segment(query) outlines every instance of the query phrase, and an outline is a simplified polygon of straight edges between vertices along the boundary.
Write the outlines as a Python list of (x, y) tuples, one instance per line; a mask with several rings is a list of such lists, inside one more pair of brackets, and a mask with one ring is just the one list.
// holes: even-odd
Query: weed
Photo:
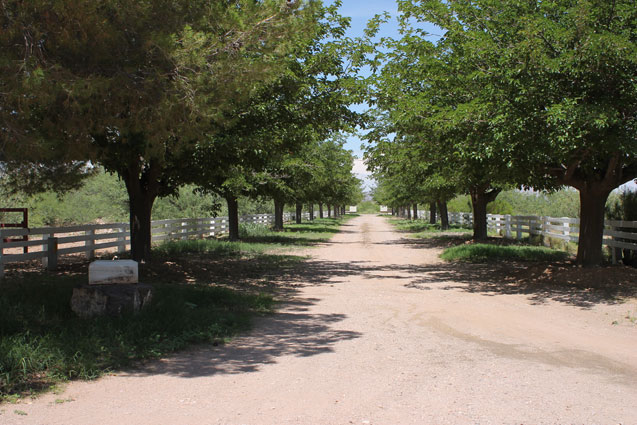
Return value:
[(27, 415), (27, 413), (21, 410), (16, 410), (18, 409), (14, 410), (14, 413), (18, 415), (25, 416)]

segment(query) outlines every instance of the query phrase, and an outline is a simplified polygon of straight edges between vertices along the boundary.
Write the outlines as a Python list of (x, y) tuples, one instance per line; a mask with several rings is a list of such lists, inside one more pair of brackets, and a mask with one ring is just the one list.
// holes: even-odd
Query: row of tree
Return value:
[(227, 201), (232, 239), (238, 237), (238, 197), (269, 197), (276, 202), (277, 228), (281, 228), (284, 203), (322, 202), (339, 206), (360, 195), (359, 182), (351, 174), (353, 159), (337, 135), (358, 125), (362, 118), (347, 108), (357, 86), (342, 58), (342, 38), (349, 21), (338, 14), (339, 2), (325, 8), (320, 1), (246, 0), (218, 1), (198, 0), (103, 0), (97, 1), (7, 0), (0, 3), (0, 158), (4, 182), (17, 190), (30, 193), (46, 190), (64, 191), (76, 187), (100, 165), (123, 180), (129, 197), (132, 257), (140, 261), (150, 256), (150, 224), (152, 207), (156, 198), (173, 195), (185, 184), (195, 185), (201, 193), (216, 193)]
[[(458, 193), (470, 194), (474, 215), (474, 239), (486, 238), (486, 207), (506, 187), (524, 187), (549, 191), (568, 186), (578, 189), (580, 198), (580, 239), (576, 262), (583, 265), (601, 264), (604, 207), (611, 190), (637, 177), (637, 10), (632, 0), (603, 1), (599, 0), (515, 1), (480, 0), (462, 1), (428, 0), (399, 0), (401, 39), (385, 39), (375, 44), (370, 41), (384, 17), (377, 17), (368, 27), (368, 39), (361, 42), (367, 49), (366, 61), (375, 71), (369, 82), (369, 101), (378, 108), (377, 123), (367, 137), (375, 143), (366, 152), (367, 160), (387, 198), (396, 205), (408, 205), (417, 202), (444, 202)], [(421, 28), (425, 21), (439, 27), (441, 36), (435, 38)]]

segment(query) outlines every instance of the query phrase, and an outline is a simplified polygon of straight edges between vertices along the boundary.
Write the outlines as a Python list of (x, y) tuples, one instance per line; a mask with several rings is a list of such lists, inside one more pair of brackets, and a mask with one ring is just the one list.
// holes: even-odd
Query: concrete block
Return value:
[(112, 261), (104, 260), (93, 261), (89, 266), (89, 285), (118, 284), (133, 284), (138, 283), (138, 263), (133, 260), (114, 260)]

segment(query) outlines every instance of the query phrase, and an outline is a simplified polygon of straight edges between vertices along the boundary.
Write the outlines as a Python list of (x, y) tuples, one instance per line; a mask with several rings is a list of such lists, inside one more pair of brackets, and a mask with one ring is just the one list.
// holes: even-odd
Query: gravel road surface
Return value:
[[(441, 247), (405, 241), (383, 218), (365, 215), (350, 220), (330, 243), (309, 251), (313, 257), (304, 266), (304, 279), (286, 284), (290, 300), (279, 313), (259, 320), (252, 332), (225, 346), (197, 348), (148, 365), (91, 382), (73, 382), (60, 394), (48, 394), (34, 400), (0, 406), (0, 424), (497, 424), (637, 424), (637, 326), (621, 318), (636, 305), (634, 299), (622, 304), (604, 302), (580, 304), (575, 297), (555, 297), (543, 292), (506, 291), (484, 266), (445, 266), (438, 257)], [(476, 279), (489, 279), (490, 285), (475, 286)]]

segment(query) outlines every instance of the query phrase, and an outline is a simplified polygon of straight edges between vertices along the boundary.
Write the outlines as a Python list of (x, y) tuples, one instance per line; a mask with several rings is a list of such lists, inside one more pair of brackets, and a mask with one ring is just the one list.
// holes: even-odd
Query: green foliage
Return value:
[(496, 199), (495, 201), (491, 202), (487, 205), (487, 213), (492, 214), (497, 214), (501, 215), (512, 214), (514, 207), (508, 202), (500, 197), (500, 199)]
[(357, 204), (357, 213), (362, 214), (376, 214), (380, 212), (380, 205), (377, 203), (373, 201), (364, 201)]
[[(100, 222), (106, 223), (127, 221), (129, 216), (128, 196), (123, 182), (116, 176), (102, 170), (85, 179), (84, 185), (78, 189), (61, 194), (50, 192), (29, 196), (25, 194), (10, 195), (6, 193), (1, 207), (25, 207), (29, 209), (29, 223), (31, 227), (50, 226), (79, 225)], [(184, 218), (195, 218), (217, 216), (227, 216), (227, 207), (216, 196), (198, 192), (193, 184), (179, 188), (175, 195), (159, 199), (155, 203), (152, 216), (153, 220)], [(240, 198), (239, 203), (240, 215), (272, 213), (272, 205), (269, 201)], [(18, 216), (6, 214), (7, 220)]]
[(625, 190), (610, 198), (607, 204), (607, 209), (606, 214), (609, 219), (614, 220), (637, 221), (637, 191)]
[(248, 328), (253, 314), (272, 311), (273, 301), (270, 296), (250, 294), (217, 287), (194, 285), (167, 284), (155, 285), (155, 292), (152, 306), (137, 315), (126, 315), (119, 318), (99, 318), (84, 320), (76, 317), (69, 306), (72, 288), (78, 284), (79, 277), (49, 276), (44, 280), (39, 274), (14, 278), (5, 278), (3, 290), (0, 294), (0, 399), (15, 393), (27, 393), (45, 389), (57, 382), (72, 379), (93, 379), (108, 371), (125, 366), (138, 359), (157, 358), (195, 343), (222, 341)]
[[(610, 6), (604, 1), (545, 1), (507, 2), (487, 0), (465, 1), (428, 0), (424, 1), (404, 0), (399, 2), (401, 39), (382, 40), (367, 63), (379, 72), (370, 79), (369, 101), (383, 110), (384, 114), (368, 137), (377, 144), (369, 150), (369, 161), (385, 178), (390, 177), (389, 188), (397, 188), (412, 175), (419, 175), (421, 185), (406, 184), (418, 191), (428, 178), (447, 184), (457, 192), (470, 193), (475, 214), (474, 237), (486, 237), (485, 207), (502, 189), (512, 185), (554, 190), (566, 185), (579, 189), (582, 202), (578, 264), (592, 265), (601, 262), (602, 210), (608, 194), (619, 185), (637, 177), (637, 141), (635, 137), (637, 93), (634, 77), (637, 73), (637, 11), (632, 0), (617, 0)], [(420, 25), (425, 22), (435, 24), (443, 35), (434, 43)], [(378, 29), (378, 19), (370, 23), (370, 33)], [(417, 158), (417, 165), (412, 167), (412, 158)], [(509, 208), (500, 204), (499, 210), (505, 211)], [(410, 192), (397, 190), (404, 196)], [(367, 34), (369, 44), (373, 34)]]
[(569, 255), (562, 251), (557, 251), (546, 247), (528, 246), (505, 246), (490, 244), (464, 244), (446, 249), (441, 255), (442, 259), (448, 261), (463, 261), (477, 263), (500, 261), (558, 261), (566, 259)]
[(150, 214), (155, 199), (175, 194), (179, 187), (200, 177), (193, 166), (199, 144), (236, 119), (238, 105), (244, 105), (266, 85), (288, 74), (291, 64), (298, 64), (298, 48), (302, 51), (322, 28), (318, 21), (324, 12), (319, 3), (239, 0), (228, 2), (210, 2), (206, 0), (132, 1), (71, 2), (7, 0), (0, 5), (0, 71), (4, 77), (0, 85), (0, 129), (0, 157), (5, 172), (17, 182), (27, 191), (43, 190), (51, 186), (35, 184), (33, 176), (40, 176), (46, 182), (66, 181), (64, 170), (76, 170), (72, 174), (81, 174), (88, 160), (118, 174), (125, 182), (130, 202), (131, 256), (138, 261), (150, 254)]
[[(579, 195), (577, 191), (570, 189), (564, 189), (553, 193), (533, 192), (524, 192), (516, 190), (512, 190), (501, 192), (496, 200), (487, 207), (488, 212), (494, 214), (526, 215), (560, 217), (568, 217), (579, 218)], [(471, 212), (471, 203), (468, 195), (460, 195), (453, 199), (448, 204), (448, 208), (450, 212)]]

